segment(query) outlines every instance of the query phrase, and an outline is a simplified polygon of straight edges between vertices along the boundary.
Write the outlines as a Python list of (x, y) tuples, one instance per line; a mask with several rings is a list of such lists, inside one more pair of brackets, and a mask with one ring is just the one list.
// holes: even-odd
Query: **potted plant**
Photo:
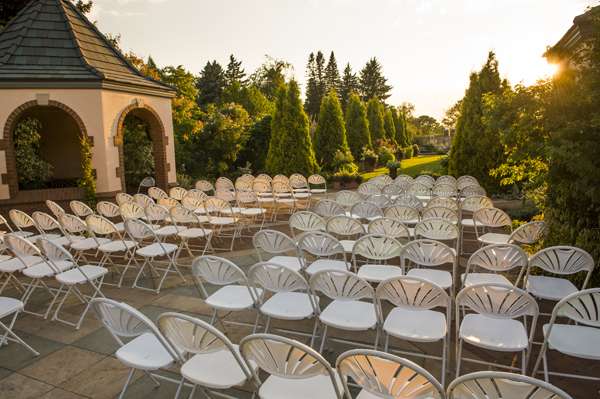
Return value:
[(401, 167), (401, 163), (397, 161), (391, 161), (386, 164), (387, 168), (388, 168), (390, 177), (394, 179), (396, 178)]
[(361, 157), (362, 169), (367, 171), (371, 171), (374, 170), (378, 160), (378, 156), (374, 150), (366, 146), (363, 149)]

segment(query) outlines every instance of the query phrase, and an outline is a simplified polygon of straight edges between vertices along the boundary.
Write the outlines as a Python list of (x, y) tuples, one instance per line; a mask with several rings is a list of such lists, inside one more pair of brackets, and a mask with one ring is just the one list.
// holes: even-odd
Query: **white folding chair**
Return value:
[(485, 196), (487, 195), (485, 189), (483, 188), (478, 184), (473, 184), (468, 186), (461, 189), (459, 194), (463, 197), (475, 196), (476, 195), (481, 196)]
[(97, 203), (96, 208), (98, 214), (114, 222), (115, 226), (120, 233), (122, 233), (125, 231), (124, 227), (124, 223), (122, 218), (120, 209), (118, 205), (114, 203), (106, 201), (101, 201)]
[[(368, 234), (358, 239), (353, 247), (352, 256), (352, 263), (355, 271), (359, 277), (371, 283), (378, 283), (389, 278), (397, 277), (403, 275), (403, 270), (400, 265), (400, 257), (402, 249), (402, 244), (394, 238), (386, 235), (376, 234)], [(396, 260), (395, 265), (392, 260)]]
[(212, 184), (208, 181), (206, 180), (198, 180), (195, 184), (195, 188), (205, 193), (207, 193), (214, 192), (214, 188)]
[(69, 246), (73, 240), (77, 239), (77, 236), (71, 237), (64, 231), (61, 225), (58, 221), (48, 214), (43, 212), (35, 211), (32, 215), (33, 220), (35, 221), (36, 227), (39, 232), (38, 240), (42, 238), (53, 241), (58, 244), (64, 246)]
[(417, 224), (420, 220), (420, 213), (416, 208), (400, 205), (395, 204), (387, 208), (384, 213), (384, 217), (390, 218), (399, 221), (408, 226), (413, 226)]
[[(5, 279), (0, 286), (0, 295), (9, 284), (19, 291), (24, 295), (27, 293), (28, 289), (18, 277), (23, 270), (29, 267), (37, 264), (43, 262), (42, 257), (34, 251), (29, 253), (30, 246), (22, 244), (20, 240), (12, 239), (11, 236), (21, 237), (11, 233), (3, 235), (3, 243), (14, 256), (6, 258), (0, 262), (0, 279)], [(18, 252), (12, 251), (11, 245), (15, 247), (13, 248)], [(17, 252), (21, 255), (16, 257)]]
[[(501, 284), (479, 284), (464, 288), (456, 295), (456, 337), (457, 341), (456, 368), (456, 376), (460, 375), (460, 368), (462, 360), (462, 351), (464, 343), (492, 351), (520, 353), (522, 362), (520, 370), (522, 374), (526, 373), (534, 333), (539, 312), (535, 299), (524, 291), (518, 288)], [(514, 370), (519, 368), (478, 360), (466, 358), (463, 360)], [(526, 316), (532, 317), (530, 330), (528, 334)], [(523, 318), (523, 322), (516, 319)]]
[(181, 201), (185, 195), (187, 195), (188, 190), (182, 187), (176, 186), (177, 187), (172, 187), (169, 192), (169, 197), (170, 197), (178, 201)]
[(573, 399), (570, 395), (558, 388), (543, 381), (530, 377), (524, 375), (504, 372), (490, 371), (480, 371), (460, 376), (450, 383), (447, 390), (447, 399), (486, 399), (490, 398), (505, 399), (523, 399), (527, 398), (536, 399)]
[[(150, 319), (138, 310), (125, 303), (119, 302), (106, 298), (95, 298), (91, 303), (97, 317), (113, 337), (120, 347), (115, 353), (116, 358), (130, 370), (118, 399), (123, 399), (136, 371), (139, 370), (148, 376), (156, 386), (161, 385), (156, 378), (168, 379), (153, 373), (160, 370), (168, 368), (175, 364), (182, 364), (183, 360), (177, 349), (173, 348)], [(170, 381), (180, 383), (180, 380)]]
[[(30, 240), (34, 241), (38, 238), (32, 230), (31, 232), (32, 228), (37, 233), (37, 228), (33, 219), (28, 215), (24, 212), (16, 209), (11, 209), (9, 212), (9, 217), (12, 223), (13, 223), (17, 230), (11, 232), (12, 234), (17, 235), (21, 237), (27, 238)], [(5, 224), (8, 226), (8, 223)]]
[[(125, 227), (128, 235), (138, 242), (138, 246), (135, 250), (135, 254), (145, 259), (140, 267), (132, 286), (133, 288), (137, 288), (154, 291), (158, 294), (166, 278), (169, 274), (174, 272), (185, 282), (185, 278), (177, 266), (175, 260), (175, 256), (178, 246), (174, 244), (162, 242), (149, 225), (140, 220), (134, 219), (129, 219), (125, 221)], [(138, 285), (140, 277), (146, 273), (146, 267), (149, 271), (153, 284), (155, 275), (161, 279), (154, 289)], [(166, 260), (166, 267), (159, 267), (157, 258)]]
[(366, 199), (367, 202), (370, 202), (375, 204), (383, 210), (385, 209), (392, 204), (392, 200), (391, 199), (388, 195), (380, 194), (375, 194), (368, 196)]
[(321, 293), (333, 301), (319, 314), (319, 320), (324, 326), (321, 339), (320, 352), (324, 349), (329, 327), (350, 331), (363, 331), (376, 330), (374, 349), (378, 346), (380, 332), (379, 328), (382, 322), (381, 311), (373, 288), (367, 281), (348, 271), (336, 270), (323, 270), (311, 276), (310, 285), (314, 293)]
[(493, 283), (511, 285), (513, 284), (505, 274), (509, 273), (514, 269), (518, 269), (518, 273), (514, 281), (514, 286), (519, 286), (522, 276), (528, 265), (528, 255), (519, 247), (513, 244), (495, 244), (482, 247), (472, 254), (468, 260), (465, 273), (461, 275), (461, 281), (464, 287), (477, 284), (486, 283)]
[(459, 251), (460, 232), (457, 224), (447, 219), (437, 217), (433, 217), (425, 220), (421, 220), (415, 227), (414, 232), (414, 239), (422, 238), (440, 241), (449, 244), (456, 252), (458, 255)]
[[(417, 239), (406, 244), (402, 249), (401, 258), (402, 269), (406, 271), (410, 265), (410, 269), (406, 273), (407, 276), (423, 278), (449, 291), (453, 296), (455, 283), (457, 259), (455, 250), (443, 243), (435, 240), (427, 239)], [(450, 272), (446, 270), (439, 270), (439, 267), (450, 264), (452, 268)]]
[(171, 208), (169, 213), (171, 222), (178, 228), (177, 238), (179, 239), (179, 245), (175, 257), (176, 262), (179, 258), (181, 251), (185, 249), (190, 257), (194, 256), (192, 249), (192, 247), (197, 247), (189, 242), (191, 241), (203, 240), (205, 244), (198, 247), (202, 250), (201, 256), (205, 254), (207, 250), (212, 250), (211, 242), (213, 233), (212, 230), (204, 228), (198, 215), (193, 211), (180, 205)]
[(413, 194), (409, 193), (410, 192), (406, 192), (398, 197), (394, 200), (394, 205), (396, 205), (413, 208), (419, 210), (423, 208), (423, 202)]
[(435, 182), (437, 184), (448, 184), (456, 186), (457, 184), (457, 180), (454, 176), (448, 175), (442, 175), (437, 178)]
[(45, 203), (46, 205), (57, 220), (59, 216), (66, 213), (64, 209), (57, 203), (53, 201), (49, 200), (46, 200)]
[(382, 190), (380, 185), (377, 184), (370, 181), (362, 183), (361, 183), (357, 189), (357, 193), (361, 195), (363, 199), (371, 195), (377, 194), (381, 194)]
[(138, 186), (137, 193), (139, 193), (141, 192), (143, 188), (149, 189), (151, 187), (155, 186), (156, 182), (154, 178), (154, 177), (149, 176), (144, 178), (140, 181), (140, 182)]
[(173, 348), (177, 349), (185, 360), (180, 368), (182, 378), (175, 395), (175, 399), (179, 397), (186, 380), (195, 386), (189, 396), (193, 397), (198, 385), (205, 395), (210, 398), (210, 390), (223, 390), (242, 385), (247, 382), (255, 383), (252, 372), (240, 354), (238, 346), (234, 344), (221, 332), (211, 325), (197, 318), (179, 313), (168, 312), (160, 315), (157, 322), (160, 331)]
[(491, 199), (485, 196), (470, 196), (465, 198), (464, 198), (459, 202), (460, 206), (459, 208), (461, 233), (460, 246), (462, 255), (462, 251), (464, 239), (465, 228), (468, 228), (474, 231), (476, 227), (473, 217), (473, 213), (484, 208), (493, 208), (494, 205)]
[(267, 260), (271, 263), (275, 263), (288, 268), (297, 272), (301, 271), (303, 265), (301, 261), (298, 247), (295, 241), (284, 233), (276, 230), (261, 230), (254, 235), (253, 240), (253, 244), (259, 261), (266, 261), (263, 257), (263, 251), (270, 255), (276, 255)]
[(313, 212), (309, 211), (296, 211), (290, 216), (289, 220), (290, 230), (292, 234), (292, 237), (296, 238), (296, 231), (299, 231), (300, 233), (316, 231), (325, 231), (326, 227), (326, 223), (324, 218)]
[(435, 183), (435, 179), (431, 176), (427, 175), (420, 175), (415, 178), (415, 182), (431, 187), (433, 187)]
[[(67, 270), (74, 266), (70, 260), (55, 262), (51, 265), (43, 258), (39, 248), (26, 239), (15, 235), (9, 234), (4, 237), (5, 242), (10, 251), (27, 267), (21, 269), (21, 273), (30, 280), (26, 290), (21, 299), (25, 312), (34, 315), (47, 319), (58, 295), (54, 290), (46, 284), (46, 281), (59, 273)], [(33, 294), (39, 288), (43, 288), (50, 296), (46, 310), (42, 314), (25, 309)]]
[(110, 239), (100, 237), (88, 236), (89, 229), (86, 223), (77, 216), (65, 213), (65, 214), (59, 216), (59, 221), (67, 236), (71, 241), (69, 248), (73, 253), (75, 259), (78, 261), (83, 258), (86, 263), (89, 263), (86, 258), (86, 252), (91, 251), (96, 252), (99, 246), (110, 241)]
[(366, 399), (375, 398), (410, 398), (445, 399), (443, 384), (438, 382), (432, 375), (423, 368), (406, 359), (383, 352), (364, 349), (355, 349), (343, 353), (337, 358), (336, 368), (344, 385), (344, 390), (347, 398), (353, 397), (349, 388), (349, 380), (353, 381), (362, 389), (356, 398)]
[(316, 231), (302, 234), (298, 239), (298, 245), (302, 269), (306, 275), (311, 276), (322, 270), (349, 270), (351, 265), (346, 258), (346, 253), (341, 243), (333, 236), (325, 232)]
[(277, 220), (277, 216), (281, 209), (288, 209), (290, 215), (293, 214), (297, 207), (298, 202), (292, 188), (287, 182), (279, 181), (274, 180), (272, 184), (273, 195), (274, 201), (273, 220)]
[(241, 222), (246, 226), (249, 232), (254, 227), (259, 232), (265, 224), (267, 211), (262, 205), (256, 193), (252, 191), (242, 191), (238, 190), (236, 193), (237, 206), (239, 210), (238, 216), (241, 218)]
[[(216, 256), (204, 255), (193, 260), (192, 267), (192, 272), (200, 292), (205, 303), (213, 309), (210, 324), (213, 324), (218, 317), (218, 311), (228, 312), (218, 320), (222, 321), (229, 313), (251, 309), (255, 309), (257, 314), (253, 332), (255, 332), (259, 318), (258, 309), (259, 299), (263, 294), (263, 289), (252, 287), (246, 275), (239, 267), (229, 260)], [(210, 295), (204, 285), (204, 282), (220, 287)]]
[(233, 182), (229, 179), (225, 177), (220, 177), (216, 180), (215, 185), (215, 191), (235, 191), (235, 186)]
[[(125, 238), (111, 221), (99, 215), (89, 215), (86, 219), (86, 223), (89, 231), (92, 237), (96, 242), (96, 250), (103, 255), (97, 265), (103, 267), (109, 264), (114, 268), (122, 268), (117, 286), (121, 287), (127, 271), (133, 261), (137, 266), (137, 261), (135, 258), (134, 250), (137, 246), (137, 242)], [(123, 259), (124, 265), (115, 263), (113, 258), (118, 257), (119, 253)]]
[(418, 181), (418, 178), (408, 186), (407, 193), (414, 196), (421, 201), (426, 201), (430, 200), (431, 196), (431, 190), (432, 186), (425, 185), (422, 181)]
[[(105, 275), (108, 273), (108, 269), (99, 266), (91, 265), (79, 265), (70, 253), (60, 245), (53, 241), (41, 238), (38, 242), (42, 252), (50, 266), (56, 271), (55, 278), (60, 285), (56, 295), (56, 301), (62, 296), (54, 312), (52, 319), (74, 327), (79, 329), (90, 307), (90, 301), (99, 296), (104, 297), (101, 289)], [(66, 300), (72, 292), (85, 306), (82, 312), (76, 322), (68, 321), (59, 317), (60, 312)], [(79, 288), (86, 285), (91, 288), (91, 292), (88, 296)], [(69, 263), (73, 265), (71, 269), (64, 271), (61, 265)]]
[(90, 215), (95, 213), (94, 212), (88, 205), (83, 202), (75, 200), (71, 201), (70, 201), (69, 205), (73, 213), (77, 216), (81, 218), (85, 218)]
[[(36, 356), (39, 356), (39, 353), (29, 345), (14, 332), (14, 327), (17, 317), (24, 309), (24, 304), (20, 300), (8, 297), (0, 297), (0, 328), (4, 333), (0, 335), (0, 348), (4, 345), (8, 345), (9, 340), (19, 343)], [(12, 316), (8, 324), (3, 323), (1, 319)]]
[(429, 219), (436, 218), (447, 220), (454, 224), (458, 224), (459, 219), (458, 212), (450, 208), (439, 206), (434, 207), (427, 207), (422, 211), (421, 216), (422, 221)]
[[(533, 371), (535, 377), (541, 361), (543, 364), (545, 381), (549, 382), (549, 375), (600, 381), (600, 376), (584, 376), (577, 374), (569, 373), (550, 372), (548, 365), (548, 352), (552, 350), (571, 357), (596, 361), (600, 361), (600, 288), (594, 288), (573, 293), (562, 299), (554, 308), (550, 322), (543, 326), (544, 341)], [(568, 323), (557, 323), (557, 317), (568, 318)]]
[(119, 206), (125, 203), (130, 202), (135, 202), (135, 200), (133, 196), (129, 194), (121, 192), (122, 193), (117, 193), (115, 197), (115, 201)]
[(458, 177), (456, 181), (457, 187), (461, 190), (466, 187), (473, 185), (479, 185), (479, 184), (476, 178), (472, 176), (468, 175), (465, 175)]
[(307, 180), (310, 189), (310, 193), (313, 194), (323, 195), (327, 195), (327, 186), (325, 178), (323, 176), (316, 174), (312, 174), (314, 175), (309, 176)]
[[(505, 212), (497, 208), (483, 208), (473, 212), (473, 218), (475, 226), (475, 231), (478, 242), (482, 245), (497, 244), (507, 243), (506, 235), (503, 233), (492, 232), (491, 230), (506, 229), (512, 232), (512, 221), (509, 215)], [(478, 233), (481, 227), (483, 234)]]
[(356, 240), (365, 234), (365, 229), (363, 224), (358, 220), (346, 215), (336, 215), (327, 219), (326, 228), (327, 232), (340, 240), (340, 242), (346, 253), (351, 254)]
[(394, 180), (394, 183), (397, 184), (402, 185), (406, 185), (414, 180), (413, 177), (405, 174), (400, 174), (402, 175), (398, 175)]
[(387, 195), (390, 199), (394, 199), (405, 192), (405, 190), (403, 186), (398, 184), (393, 183), (385, 185), (382, 189), (382, 194)]
[[(277, 264), (269, 262), (259, 262), (251, 267), (248, 273), (249, 280), (254, 287), (261, 288), (265, 296), (254, 295), (259, 299), (259, 312), (267, 317), (264, 333), (269, 332), (271, 318), (292, 321), (297, 321), (314, 318), (314, 326), (309, 345), (313, 346), (318, 325), (319, 305), (319, 297), (313, 294), (307, 281), (297, 272)], [(272, 294), (267, 297), (267, 293)]]
[(158, 187), (149, 187), (147, 193), (148, 191), (148, 196), (154, 200), (157, 201), (162, 198), (168, 198), (168, 194), (162, 189)]
[(377, 219), (370, 222), (366, 231), (370, 234), (376, 234), (385, 235), (393, 238), (401, 242), (406, 242), (410, 241), (411, 237), (411, 233), (409, 228), (400, 221), (396, 219), (386, 217), (382, 217), (384, 218)]
[(426, 207), (424, 208), (441, 207), (448, 208), (456, 212), (460, 211), (459, 210), (459, 206), (457, 201), (455, 198), (439, 197), (433, 197), (428, 201)]
[(295, 192), (302, 193), (309, 192), (310, 190), (308, 183), (307, 178), (302, 175), (298, 173), (295, 173), (290, 176), (289, 181), (290, 185), (291, 185)]
[(313, 210), (316, 213), (326, 219), (333, 216), (340, 215), (345, 215), (346, 212), (343, 206), (334, 201), (325, 199), (321, 199), (314, 205)]
[[(442, 341), (442, 355), (434, 358), (442, 361), (441, 374), (441, 383), (444, 384), (445, 380), (450, 339), (451, 309), (451, 299), (444, 289), (433, 283), (417, 277), (404, 276), (389, 279), (384, 281), (377, 286), (376, 295), (379, 303), (389, 302), (394, 306), (383, 322), (383, 332), (385, 336), (384, 351), (389, 352), (389, 340), (390, 336), (409, 342), (437, 342)], [(404, 354), (432, 358), (432, 356), (420, 353), (399, 351)], [(443, 312), (432, 309), (443, 308)]]
[(443, 184), (435, 184), (432, 188), (432, 197), (455, 198), (458, 196), (458, 191), (456, 186), (451, 184), (447, 184), (441, 183)]
[[(535, 254), (529, 259), (529, 263), (525, 277), (525, 289), (532, 295), (540, 300), (545, 300), (557, 302), (579, 290), (571, 281), (563, 276), (578, 274), (581, 272), (585, 272), (585, 277), (580, 289), (582, 290), (586, 289), (595, 266), (594, 261), (591, 255), (582, 249), (576, 247), (566, 246), (553, 246), (541, 250)], [(530, 272), (535, 269), (540, 269), (550, 275), (534, 275)]]
[(350, 216), (359, 220), (369, 222), (378, 218), (384, 217), (384, 214), (382, 208), (375, 204), (370, 202), (363, 201), (356, 204), (352, 206), (349, 216)]
[(345, 208), (349, 210), (353, 205), (363, 200), (360, 194), (355, 191), (343, 190), (337, 192), (335, 196), (335, 202)]
[(153, 198), (148, 195), (140, 193), (133, 195), (134, 201), (134, 202), (144, 209), (147, 206), (156, 203)]
[[(163, 241), (176, 236), (187, 228), (185, 225), (175, 225), (171, 219), (169, 210), (167, 207), (154, 203), (144, 207), (145, 220), (151, 227), (155, 235), (162, 241)], [(157, 228), (153, 226), (159, 226)]]
[(212, 227), (214, 238), (218, 238), (231, 237), (231, 242), (229, 248), (219, 248), (222, 250), (232, 251), (234, 247), (235, 241), (241, 234), (241, 225), (239, 217), (236, 216), (229, 202), (222, 199), (212, 197), (214, 198), (209, 198), (204, 202), (204, 206), (208, 220), (208, 224)]
[(253, 370), (255, 380), (259, 381), (258, 396), (262, 399), (306, 399), (310, 398), (329, 399), (344, 399), (342, 383), (336, 373), (325, 359), (317, 352), (311, 348), (297, 341), (283, 337), (269, 334), (256, 334), (243, 338), (240, 344), (240, 351), (247, 364), (255, 364), (269, 376), (261, 383), (257, 373)]

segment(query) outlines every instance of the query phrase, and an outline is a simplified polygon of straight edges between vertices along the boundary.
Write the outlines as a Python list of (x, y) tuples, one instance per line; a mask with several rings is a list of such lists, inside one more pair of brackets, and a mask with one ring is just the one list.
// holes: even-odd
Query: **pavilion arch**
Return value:
[[(53, 165), (55, 177), (76, 179), (81, 177), (81, 154), (80, 139), (87, 136), (93, 147), (93, 137), (89, 136), (85, 125), (80, 117), (72, 108), (58, 101), (50, 100), (45, 104), (35, 100), (23, 103), (11, 112), (4, 125), (3, 136), (0, 142), (0, 151), (4, 150), (6, 154), (6, 173), (1, 176), (2, 184), (8, 184), (11, 198), (16, 198), (20, 191), (27, 192), (36, 190), (19, 190), (18, 173), (16, 162), (16, 155), (14, 143), (14, 132), (19, 122), (29, 116), (42, 120), (42, 125), (49, 124), (42, 132), (42, 152), (45, 159)], [(77, 189), (73, 186), (65, 188)], [(65, 148), (67, 153), (65, 157)]]
[(135, 102), (121, 111), (117, 121), (117, 128), (114, 140), (114, 145), (118, 147), (119, 155), (119, 165), (116, 169), (116, 174), (121, 180), (121, 187), (123, 191), (126, 191), (124, 152), (124, 123), (127, 116), (135, 116), (146, 122), (149, 128), (149, 133), (152, 143), (153, 154), (155, 167), (155, 175), (156, 185), (166, 190), (168, 187), (168, 175), (171, 165), (168, 163), (166, 150), (168, 143), (168, 136), (160, 116), (153, 108), (146, 104)]

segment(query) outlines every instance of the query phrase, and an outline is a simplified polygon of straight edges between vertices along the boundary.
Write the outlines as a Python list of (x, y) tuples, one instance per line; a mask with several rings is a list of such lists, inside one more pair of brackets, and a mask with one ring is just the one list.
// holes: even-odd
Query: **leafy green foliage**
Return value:
[(384, 108), (382, 103), (375, 98), (371, 98), (367, 104), (367, 116), (369, 125), (369, 129), (371, 137), (371, 141), (375, 143), (379, 140), (386, 139), (386, 133), (384, 127)]
[(154, 176), (155, 168), (152, 143), (149, 133), (149, 127), (147, 123), (136, 116), (128, 115), (123, 123), (124, 135), (123, 140), (124, 168), (125, 180), (129, 191), (136, 189), (143, 178), (150, 176)]
[(309, 132), (309, 121), (301, 103), (299, 87), (296, 81), (291, 80), (289, 84), (280, 86), (275, 104), (275, 110), (271, 126), (271, 138), (266, 163), (266, 170), (273, 174), (279, 173), (289, 175), (293, 173), (311, 174), (318, 170), (318, 166), (315, 157)]
[(307, 67), (306, 97), (304, 105), (306, 112), (312, 120), (316, 120), (319, 116), (321, 101), (326, 92), (325, 69), (325, 59), (322, 52), (318, 51), (316, 55), (311, 52), (309, 56)]
[(242, 86), (246, 84), (245, 76), (246, 76), (244, 69), (242, 67), (242, 62), (236, 59), (233, 54), (231, 54), (229, 60), (225, 73), (224, 72), (225, 84), (227, 86), (231, 86), (235, 84)]
[(286, 76), (293, 66), (288, 62), (267, 56), (267, 60), (250, 76), (250, 83), (257, 87), (270, 101), (274, 101), (280, 86), (285, 84)]
[[(330, 172), (335, 170), (334, 158), (337, 152), (349, 153), (343, 114), (339, 100), (335, 90), (331, 90), (321, 103), (319, 121), (314, 136), (314, 147), (317, 160), (323, 171)], [(349, 154), (351, 158), (353, 154)]]
[(250, 164), (254, 172), (259, 173), (265, 172), (265, 163), (269, 146), (269, 142), (271, 137), (271, 127), (272, 119), (271, 115), (267, 115), (262, 118), (253, 123), (253, 124), (249, 131), (249, 137), (244, 148), (239, 154), (236, 164), (240, 166), (244, 166)]
[(17, 124), (13, 134), (18, 181), (20, 189), (34, 189), (41, 188), (52, 178), (52, 166), (42, 158), (40, 149), (42, 125), (38, 119), (29, 117), (24, 119)]
[(267, 115), (272, 114), (274, 105), (255, 85), (246, 85), (242, 86), (239, 82), (234, 82), (226, 88), (223, 94), (223, 101), (226, 103), (236, 103), (241, 105), (247, 111), (251, 118), (256, 119), (260, 119)]
[(360, 72), (360, 92), (364, 101), (368, 101), (373, 98), (384, 102), (390, 96), (391, 86), (387, 84), (387, 80), (383, 75), (382, 67), (376, 58), (372, 58), (367, 62), (365, 66)]
[(334, 52), (332, 51), (325, 69), (325, 74), (324, 78), (325, 86), (325, 93), (330, 93), (332, 90), (336, 92), (336, 96), (340, 86), (341, 80), (337, 63)]
[(198, 105), (203, 108), (212, 103), (220, 103), (223, 92), (226, 84), (225, 73), (221, 65), (215, 60), (211, 62), (207, 62), (200, 74), (200, 76), (197, 80), (198, 95), (197, 100)]
[(81, 162), (82, 176), (78, 181), (78, 187), (83, 189), (86, 202), (92, 207), (96, 205), (96, 178), (94, 175), (92, 164), (92, 146), (90, 141), (87, 136), (81, 135), (80, 136)]
[(396, 144), (396, 131), (394, 119), (394, 114), (391, 109), (388, 108), (385, 112), (384, 117), (384, 126), (385, 134), (388, 139), (395, 144)]
[(345, 125), (348, 143), (354, 159), (360, 159), (363, 152), (363, 148), (367, 147), (367, 148), (371, 147), (371, 138), (368, 125), (366, 108), (364, 104), (356, 93), (351, 94), (345, 115)]
[(355, 73), (353, 73), (349, 62), (344, 69), (340, 84), (339, 92), (343, 110), (346, 111), (351, 95), (359, 92), (359, 82), (358, 78)]

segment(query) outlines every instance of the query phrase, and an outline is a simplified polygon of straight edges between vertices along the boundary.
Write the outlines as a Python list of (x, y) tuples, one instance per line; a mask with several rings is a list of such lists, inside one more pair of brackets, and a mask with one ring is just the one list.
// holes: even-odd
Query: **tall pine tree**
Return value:
[(346, 110), (347, 105), (351, 95), (359, 90), (359, 82), (358, 78), (355, 73), (353, 73), (349, 62), (344, 69), (342, 77), (340, 83), (340, 87), (339, 94), (343, 109)]
[(383, 75), (382, 67), (376, 58), (372, 58), (367, 62), (365, 66), (360, 72), (360, 92), (364, 101), (368, 101), (372, 98), (375, 98), (381, 101), (385, 101), (390, 96), (391, 86), (387, 84), (387, 80)]
[(397, 144), (396, 135), (396, 129), (394, 120), (394, 116), (392, 112), (392, 109), (389, 108), (385, 110), (384, 119), (384, 129), (386, 134), (386, 138), (391, 141), (395, 144)]
[(306, 95), (304, 107), (306, 112), (312, 120), (317, 120), (319, 113), (321, 101), (326, 92), (325, 73), (325, 59), (322, 52), (318, 51), (315, 57), (314, 52), (309, 55), (307, 67), (307, 74)]
[(497, 166), (497, 153), (502, 151), (500, 138), (497, 132), (487, 130), (482, 117), (484, 96), (488, 93), (497, 93), (501, 92), (502, 84), (498, 69), (498, 65), (494, 52), (489, 52), (487, 61), (479, 72), (471, 74), (469, 86), (462, 101), (460, 112), (456, 125), (456, 132), (453, 140), (449, 158), (449, 173), (457, 176), (464, 175), (471, 175), (477, 178), (487, 190), (493, 190), (497, 183), (489, 174), (489, 170)]
[(335, 172), (335, 164), (334, 160), (337, 150), (345, 154), (349, 151), (343, 114), (337, 94), (335, 90), (331, 90), (321, 103), (319, 121), (314, 136), (314, 147), (317, 160), (321, 166), (322, 170), (329, 172)]
[(371, 98), (367, 104), (367, 116), (369, 124), (369, 129), (373, 145), (376, 145), (378, 140), (386, 139), (386, 134), (384, 126), (384, 108), (377, 98)]
[(236, 59), (232, 53), (229, 58), (229, 62), (225, 71), (224, 76), (226, 85), (229, 86), (236, 84), (243, 86), (246, 82), (245, 78), (246, 74), (242, 66), (242, 62)]
[(362, 155), (363, 147), (371, 147), (371, 139), (367, 117), (367, 113), (365, 105), (361, 100), (358, 94), (352, 93), (349, 98), (345, 114), (345, 123), (347, 139), (350, 149), (355, 160), (359, 160)]
[(225, 87), (225, 77), (223, 69), (219, 63), (215, 59), (215, 61), (207, 63), (201, 72), (197, 82), (198, 95), (197, 102), (199, 106), (204, 108), (211, 103), (220, 103), (222, 94)]
[(309, 131), (309, 121), (301, 103), (300, 92), (297, 82), (293, 80), (285, 87), (281, 87), (278, 91), (273, 118), (271, 124), (271, 136), (266, 163), (267, 170), (272, 174), (283, 174), (287, 175), (298, 173), (309, 175), (317, 171), (318, 167), (315, 157)]
[(337, 94), (340, 87), (340, 76), (334, 52), (332, 51), (325, 69), (324, 84), (325, 82), (325, 93), (329, 94), (333, 89)]

